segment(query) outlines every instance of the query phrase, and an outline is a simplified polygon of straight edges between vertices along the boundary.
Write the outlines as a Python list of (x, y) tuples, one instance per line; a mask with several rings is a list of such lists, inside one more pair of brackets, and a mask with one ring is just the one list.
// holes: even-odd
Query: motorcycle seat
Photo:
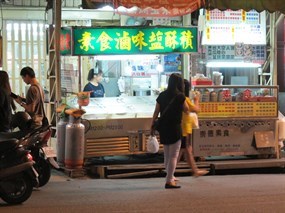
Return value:
[(0, 151), (3, 151), (13, 148), (17, 145), (18, 139), (13, 138), (11, 139), (1, 140), (0, 138)]

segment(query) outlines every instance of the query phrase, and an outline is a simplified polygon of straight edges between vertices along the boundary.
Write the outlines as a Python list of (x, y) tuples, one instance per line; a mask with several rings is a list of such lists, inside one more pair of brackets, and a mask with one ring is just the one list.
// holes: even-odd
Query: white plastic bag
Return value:
[(189, 114), (191, 118), (192, 129), (199, 129), (199, 122), (198, 117), (196, 113), (189, 113)]
[(156, 136), (149, 136), (147, 143), (147, 147), (145, 148), (147, 148), (147, 152), (152, 153), (157, 153), (159, 150), (159, 144), (157, 140)]

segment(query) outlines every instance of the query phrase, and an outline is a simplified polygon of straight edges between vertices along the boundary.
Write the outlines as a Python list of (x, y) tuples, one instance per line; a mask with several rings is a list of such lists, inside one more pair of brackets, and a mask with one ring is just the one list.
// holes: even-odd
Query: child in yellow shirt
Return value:
[[(199, 176), (204, 175), (208, 173), (209, 172), (205, 170), (201, 170), (197, 168), (196, 163), (193, 156), (192, 141), (192, 119), (189, 113), (187, 113), (183, 112), (182, 119), (182, 142), (180, 151), (178, 159), (178, 163), (184, 153), (184, 157), (185, 156), (188, 163), (191, 168), (194, 175), (195, 176)], [(197, 94), (194, 98), (194, 102), (193, 104), (189, 97), (190, 85), (190, 84), (188, 80), (184, 79), (185, 90), (186, 102), (188, 106), (190, 112), (195, 112), (196, 114), (199, 110), (199, 97)]]

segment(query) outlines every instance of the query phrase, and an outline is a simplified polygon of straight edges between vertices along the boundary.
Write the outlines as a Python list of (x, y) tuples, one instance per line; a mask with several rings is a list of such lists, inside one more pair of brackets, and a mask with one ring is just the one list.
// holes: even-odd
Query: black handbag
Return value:
[(160, 118), (156, 118), (154, 122), (153, 123), (153, 128), (159, 132), (160, 130)]
[(153, 129), (154, 129), (159, 132), (161, 129), (161, 120), (166, 113), (167, 111), (170, 107), (174, 101), (176, 97), (177, 96), (173, 97), (169, 104), (168, 104), (164, 110), (161, 114), (160, 117), (158, 117), (154, 120), (153, 125)]

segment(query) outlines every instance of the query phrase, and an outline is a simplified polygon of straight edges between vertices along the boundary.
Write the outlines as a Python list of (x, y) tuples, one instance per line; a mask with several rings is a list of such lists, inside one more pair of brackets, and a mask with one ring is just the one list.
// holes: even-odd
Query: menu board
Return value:
[(243, 47), (241, 51), (237, 51), (237, 47), (233, 45), (207, 45), (206, 48), (206, 56), (207, 60), (236, 60), (241, 60), (250, 61), (254, 63), (258, 63), (263, 64), (266, 59), (266, 46), (264, 45), (251, 45), (250, 48), (251, 50), (249, 55), (247, 52), (247, 48), (245, 48), (243, 44), (242, 47)]
[(202, 41), (202, 45), (235, 45), (236, 43), (240, 43), (256, 45), (266, 45), (266, 13), (264, 12), (259, 13), (253, 10), (247, 12), (243, 10), (233, 11), (229, 10), (221, 11), (216, 9), (214, 10), (206, 10), (204, 30)]

